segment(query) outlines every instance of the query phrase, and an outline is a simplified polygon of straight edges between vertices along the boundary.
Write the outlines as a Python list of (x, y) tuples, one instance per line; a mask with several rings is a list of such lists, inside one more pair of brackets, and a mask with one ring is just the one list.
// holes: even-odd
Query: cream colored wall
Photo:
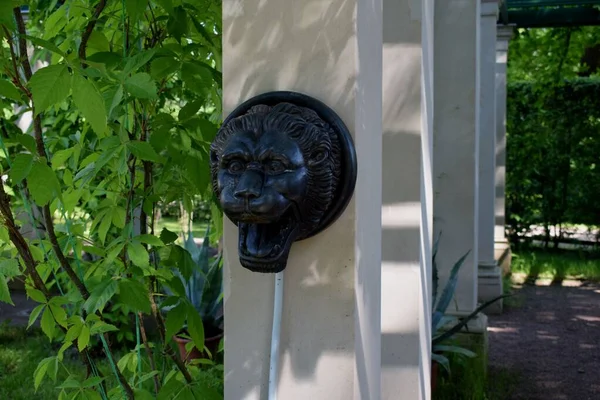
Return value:
[[(285, 275), (281, 347), (279, 398), (287, 400), (302, 399), (379, 399), (380, 342), (379, 338), (381, 235), (380, 207), (381, 179), (381, 62), (381, 3), (377, 1), (339, 0), (223, 0), (223, 52), (224, 112), (228, 113), (241, 102), (260, 93), (273, 90), (295, 90), (314, 96), (334, 109), (354, 133), (359, 163), (359, 172), (356, 195), (341, 218), (329, 229), (315, 237), (293, 245)], [(265, 399), (267, 394), (268, 366), (273, 300), (274, 276), (247, 272), (238, 263), (236, 227), (226, 220), (224, 236), (225, 268), (225, 394), (226, 400)]]

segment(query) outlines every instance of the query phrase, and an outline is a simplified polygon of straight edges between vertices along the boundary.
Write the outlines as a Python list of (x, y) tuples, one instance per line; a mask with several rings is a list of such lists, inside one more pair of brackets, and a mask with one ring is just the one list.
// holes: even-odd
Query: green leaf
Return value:
[(39, 303), (46, 303), (47, 301), (45, 295), (40, 291), (36, 289), (31, 288), (27, 288), (26, 291), (28, 296), (35, 301)]
[(164, 246), (164, 243), (157, 237), (153, 235), (149, 234), (144, 234), (137, 236), (133, 239), (143, 243), (157, 247)]
[(175, 233), (170, 231), (166, 228), (163, 227), (163, 228), (160, 234), (160, 238), (163, 243), (167, 245), (174, 242), (178, 239), (178, 235)]
[(110, 52), (110, 43), (106, 37), (101, 31), (97, 30), (93, 30), (88, 40), (87, 48), (86, 49), (88, 54), (98, 52)]
[(125, 225), (126, 215), (126, 211), (124, 208), (120, 207), (114, 207), (112, 210), (112, 223), (118, 228), (124, 229)]
[(167, 383), (162, 386), (158, 395), (157, 400), (161, 400), (184, 399), (180, 395), (183, 390), (187, 388), (186, 384), (172, 377)]
[(83, 322), (79, 320), (79, 323), (73, 324), (68, 330), (65, 336), (65, 343), (70, 343), (72, 342), (80, 336), (82, 327), (83, 327)]
[(137, 242), (130, 242), (127, 248), (127, 253), (130, 259), (133, 263), (135, 265), (142, 268), (147, 268), (149, 265), (149, 256), (147, 251), (141, 243)]
[(154, 79), (158, 80), (162, 79), (166, 77), (170, 74), (178, 70), (180, 63), (178, 60), (173, 57), (160, 57), (152, 61), (151, 66), (151, 75)]
[(128, 149), (138, 158), (145, 161), (159, 162), (160, 163), (164, 162), (164, 158), (160, 156), (148, 142), (138, 141), (131, 141), (127, 143)]
[[(54, 357), (49, 357), (41, 360), (36, 368), (33, 375), (34, 379), (34, 387), (36, 392), (43, 379), (46, 375), (50, 366), (57, 361), (56, 356), (52, 356)], [(55, 371), (54, 374), (55, 376)]]
[(187, 307), (185, 303), (180, 302), (177, 306), (170, 310), (167, 314), (165, 325), (166, 326), (165, 337), (169, 339), (181, 330), (184, 325), (186, 318), (187, 311)]
[(27, 328), (31, 327), (35, 322), (40, 314), (44, 309), (47, 306), (44, 304), (40, 304), (33, 309), (29, 317), (28, 325)]
[(67, 388), (79, 388), (81, 387), (81, 383), (76, 379), (74, 377), (70, 376), (60, 385), (56, 388), (62, 388), (60, 389)]
[(190, 17), (194, 26), (199, 34), (212, 46), (214, 46), (214, 42), (204, 26), (202, 26), (194, 15), (195, 14), (191, 13)]
[(55, 198), (60, 195), (60, 185), (54, 171), (44, 162), (40, 160), (35, 161), (28, 176), (28, 187), (31, 193), (33, 199), (37, 205), (42, 206), (46, 205)]
[(123, 98), (124, 92), (123, 86), (119, 85), (117, 89), (116, 88), (115, 93), (112, 99), (110, 107), (108, 114), (109, 118), (111, 116), (114, 109), (119, 105)]
[(55, 325), (53, 316), (51, 311), (49, 307), (46, 307), (42, 315), (41, 322), (41, 328), (44, 333), (51, 340), (53, 339), (55, 332)]
[(8, 80), (2, 79), (0, 82), (0, 96), (8, 99), (18, 101), (16, 102), (21, 102), (21, 94), (17, 88)]
[(82, 383), (81, 387), (88, 388), (99, 385), (105, 378), (97, 377), (91, 377), (87, 379)]
[(138, 21), (143, 14), (146, 9), (147, 5), (147, 1), (133, 0), (126, 0), (126, 10), (128, 15), (130, 19), (130, 23), (133, 24)]
[(32, 168), (33, 164), (33, 156), (30, 154), (18, 154), (15, 158), (13, 162), (10, 170), (9, 175), (11, 179), (14, 183), (18, 183), (27, 177)]
[(92, 335), (97, 334), (99, 334), (112, 331), (119, 331), (119, 329), (113, 325), (111, 324), (106, 323), (102, 321), (97, 321), (91, 328), (90, 332)]
[(188, 119), (194, 116), (198, 111), (203, 104), (205, 102), (202, 100), (198, 100), (190, 102), (189, 102), (183, 107), (181, 109), (178, 115), (178, 117), (179, 121), (183, 121)]
[(127, 62), (122, 73), (123, 76), (127, 76), (131, 73), (136, 71), (150, 61), (155, 54), (157, 49), (151, 49), (149, 50), (144, 50), (138, 53), (133, 56), (129, 57)]
[(151, 312), (151, 308), (148, 289), (140, 282), (129, 279), (124, 279), (119, 282), (119, 295), (122, 302), (134, 311), (139, 311), (148, 314)]
[(81, 352), (86, 348), (89, 343), (90, 339), (90, 330), (89, 326), (85, 325), (83, 325), (79, 336), (78, 339), (78, 350)]
[(187, 178), (194, 186), (200, 193), (204, 193), (209, 186), (210, 182), (210, 169), (208, 163), (201, 160), (197, 158), (192, 156), (187, 156), (185, 162), (185, 169), (187, 173), (186, 176)]
[(193, 340), (196, 347), (201, 351), (204, 349), (204, 329), (203, 325), (202, 320), (197, 310), (193, 306), (189, 305), (187, 307), (187, 312), (188, 332)]
[(56, 170), (57, 169), (63, 166), (68, 159), (72, 156), (75, 149), (74, 147), (70, 148), (57, 151), (53, 154), (52, 159), (52, 168)]
[(0, 275), (8, 278), (12, 278), (20, 275), (21, 274), (18, 261), (15, 259), (7, 259), (0, 262)]
[(26, 148), (30, 153), (35, 154), (37, 150), (35, 141), (34, 137), (28, 134), (25, 133), (15, 136), (15, 140)]
[(117, 283), (113, 278), (108, 279), (97, 286), (92, 290), (89, 297), (86, 301), (83, 306), (86, 311), (91, 314), (98, 310), (102, 310), (108, 302), (113, 296), (116, 292), (117, 288)]
[(125, 81), (125, 89), (134, 97), (141, 99), (157, 99), (157, 90), (156, 85), (152, 78), (149, 74), (145, 73), (137, 73), (129, 77)]
[(14, 304), (11, 298), (6, 279), (5, 277), (0, 275), (0, 301), (7, 303), (14, 306)]
[[(13, 9), (15, 6), (14, 2), (8, 1), (2, 0), (4, 1), (0, 1), (0, 24), (5, 24), (11, 32), (15, 27), (15, 23), (13, 17)], [(3, 37), (4, 33), (3, 31), (0, 31), (0, 37)]]
[(45, 20), (43, 39), (50, 39), (63, 30), (68, 21), (66, 14), (68, 4), (63, 4), (61, 7), (49, 16)]
[(73, 99), (76, 106), (90, 124), (93, 130), (98, 134), (103, 134), (107, 126), (107, 117), (103, 97), (95, 86), (91, 81), (78, 74), (73, 74)]
[(56, 64), (37, 70), (29, 82), (35, 107), (36, 115), (52, 106), (65, 100), (69, 93), (71, 86), (71, 78), (68, 71), (67, 65), (63, 64)]
[(50, 301), (49, 306), (55, 321), (60, 325), (66, 328), (67, 328), (68, 324), (67, 323), (67, 317), (66, 313), (63, 308), (51, 302)]
[(60, 49), (60, 48), (53, 43), (49, 41), (33, 36), (27, 35), (26, 35), (25, 34), (25, 38), (34, 44), (45, 49), (58, 54), (64, 57), (66, 57), (66, 56), (65, 52)]
[(175, 38), (180, 43), (182, 36), (186, 35), (189, 31), (188, 22), (188, 18), (187, 13), (182, 6), (177, 6), (169, 16), (167, 23), (167, 30), (171, 36)]
[(204, 94), (214, 84), (214, 80), (210, 70), (199, 63), (185, 62), (182, 67), (182, 79), (190, 90), (194, 91), (199, 94)]
[(112, 219), (113, 218), (106, 218), (106, 217), (101, 220), (100, 225), (98, 228), (98, 235), (100, 240), (103, 245), (106, 239), (106, 236), (111, 225)]

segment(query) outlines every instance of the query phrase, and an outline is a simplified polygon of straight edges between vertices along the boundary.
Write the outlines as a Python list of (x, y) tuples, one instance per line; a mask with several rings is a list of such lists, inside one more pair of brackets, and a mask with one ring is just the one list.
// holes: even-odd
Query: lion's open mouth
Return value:
[(289, 210), (279, 221), (265, 224), (247, 223), (240, 222), (238, 225), (239, 229), (239, 250), (240, 260), (243, 266), (255, 272), (269, 272), (274, 273), (282, 271), (285, 267), (291, 246), (297, 235), (298, 227), (298, 223), (293, 211)]

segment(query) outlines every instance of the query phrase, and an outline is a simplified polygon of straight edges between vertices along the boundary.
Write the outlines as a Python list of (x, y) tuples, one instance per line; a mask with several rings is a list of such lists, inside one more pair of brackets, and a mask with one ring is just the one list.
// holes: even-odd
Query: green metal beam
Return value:
[(522, 8), (537, 7), (552, 7), (575, 6), (596, 5), (600, 5), (600, 0), (505, 0), (508, 9)]
[(589, 26), (596, 25), (600, 25), (600, 9), (592, 7), (585, 7), (564, 8), (547, 8), (514, 10), (508, 9), (508, 20), (498, 20), (502, 24), (514, 24), (518, 27), (527, 27), (531, 28), (552, 27)]

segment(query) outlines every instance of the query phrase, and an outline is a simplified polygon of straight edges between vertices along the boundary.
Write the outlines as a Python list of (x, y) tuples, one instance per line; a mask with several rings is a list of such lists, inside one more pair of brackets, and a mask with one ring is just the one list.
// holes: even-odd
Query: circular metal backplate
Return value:
[(348, 129), (342, 120), (332, 109), (322, 102), (305, 94), (289, 91), (274, 91), (258, 95), (242, 103), (233, 110), (222, 123), (225, 124), (230, 120), (245, 114), (251, 108), (257, 105), (275, 106), (280, 103), (289, 103), (311, 109), (315, 112), (334, 129), (338, 137), (342, 158), (340, 183), (332, 205), (317, 227), (307, 235), (297, 240), (302, 240), (313, 236), (326, 229), (337, 220), (346, 208), (354, 192), (357, 175), (357, 159), (353, 139)]

